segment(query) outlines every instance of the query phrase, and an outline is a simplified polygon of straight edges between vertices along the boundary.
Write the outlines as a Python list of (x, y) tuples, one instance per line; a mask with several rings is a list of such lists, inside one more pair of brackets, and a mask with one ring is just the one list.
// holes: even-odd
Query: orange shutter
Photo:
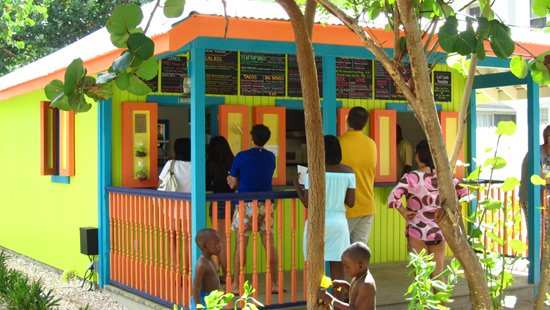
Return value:
[(371, 135), (377, 146), (377, 156), (378, 158), (376, 171), (375, 182), (396, 182), (397, 180), (396, 154), (397, 150), (396, 143), (396, 110), (372, 110), (370, 113), (370, 129)]
[(58, 116), (57, 109), (50, 107), (50, 101), (41, 101), (40, 104), (40, 175), (57, 175), (58, 148), (57, 147), (58, 131), (57, 120)]
[(347, 117), (351, 109), (352, 108), (338, 108), (337, 111), (337, 135), (340, 136), (344, 134), (347, 130)]
[[(458, 120), (459, 112), (440, 111), (439, 114), (439, 118), (445, 143), (448, 156), (450, 157), (452, 152), (458, 131), (458, 127), (459, 119)], [(454, 177), (459, 179), (463, 178), (463, 166), (457, 164), (453, 172)], [(463, 148), (461, 148), (458, 159), (463, 162)]]
[(273, 178), (273, 185), (286, 185), (286, 111), (284, 107), (254, 107), (253, 124), (263, 124), (270, 128), (271, 134), (270, 140), (266, 143), (265, 148), (273, 152), (276, 157), (276, 167)]
[(157, 123), (158, 115), (157, 104), (151, 103), (124, 102), (122, 105), (122, 187), (157, 187), (159, 179), (158, 177), (157, 156)]
[(250, 109), (248, 106), (240, 105), (220, 105), (218, 113), (219, 121), (219, 129), (220, 135), (226, 138), (234, 155), (243, 150), (247, 150), (249, 147), (250, 133), (249, 135)]
[(59, 111), (59, 176), (75, 176), (75, 111)]

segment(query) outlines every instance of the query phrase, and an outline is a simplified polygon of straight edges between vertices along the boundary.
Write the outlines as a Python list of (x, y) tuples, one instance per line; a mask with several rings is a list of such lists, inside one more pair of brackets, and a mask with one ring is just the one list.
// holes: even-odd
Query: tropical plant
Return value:
[[(213, 290), (209, 295), (205, 297), (205, 305), (201, 304), (197, 305), (197, 309), (218, 310), (226, 309), (227, 306), (232, 302), (235, 297), (234, 293), (227, 293), (217, 290)], [(236, 310), (238, 306), (239, 309), (248, 310), (256, 310), (260, 307), (263, 307), (264, 305), (254, 298), (252, 295), (256, 290), (250, 285), (248, 281), (245, 281), (243, 287), (243, 295), (236, 299), (233, 308)], [(180, 308), (176, 305), (174, 305), (173, 310), (179, 310)]]
[(442, 273), (432, 278), (431, 275), (435, 269), (436, 265), (433, 261), (434, 255), (429, 253), (429, 256), (424, 249), (419, 253), (413, 252), (409, 253), (410, 257), (408, 267), (413, 267), (409, 274), (414, 276), (414, 279), (408, 288), (405, 294), (409, 303), (407, 309), (411, 310), (422, 309), (450, 309), (444, 305), (452, 301), (452, 293), (455, 286), (463, 272), (460, 268), (460, 263), (454, 257)]
[[(497, 231), (502, 227), (504, 237), (508, 235), (508, 230), (513, 227), (518, 227), (521, 220), (521, 211), (512, 214), (512, 210), (520, 208), (512, 208), (515, 201), (508, 199), (504, 201), (492, 199), (489, 195), (471, 206), (472, 213), (465, 217), (466, 221), (472, 224), (473, 228), (469, 236), (470, 241), (474, 250), (479, 253), (481, 263), (484, 269), (484, 273), (489, 285), (489, 292), (493, 309), (500, 309), (503, 305), (506, 289), (513, 285), (514, 279), (512, 273), (513, 266), (520, 258), (519, 254), (524, 252), (527, 248), (526, 244), (520, 240), (507, 240), (499, 236)], [(493, 156), (486, 159), (482, 165), (478, 165), (469, 175), (466, 179), (467, 184), (462, 184), (477, 192), (488, 193), (496, 185), (492, 180), (494, 170), (505, 168), (507, 163), (503, 157), (499, 156), (499, 143), (504, 136), (512, 136), (516, 130), (515, 122), (499, 122), (496, 129), (497, 138)], [(500, 190), (506, 193), (511, 192), (521, 184), (516, 177), (508, 177), (500, 186)], [(503, 248), (508, 247), (512, 248), (513, 256), (509, 258), (495, 250), (499, 246)], [(482, 181), (479, 177), (484, 169), (489, 169), (490, 174), (489, 181)], [(488, 240), (489, 244), (485, 244), (479, 240)], [(494, 149), (487, 149), (488, 153)]]
[[(154, 55), (154, 42), (145, 35), (156, 10), (160, 5), (160, 0), (157, 0), (144, 30), (139, 26), (143, 18), (143, 12), (137, 4), (128, 4), (116, 8), (107, 22), (106, 28), (109, 32), (113, 45), (120, 48), (126, 48), (114, 62), (107, 72), (96, 78), (88, 75), (81, 59), (74, 59), (65, 71), (64, 81), (56, 80), (49, 83), (45, 88), (46, 95), (51, 102), (52, 106), (62, 110), (72, 110), (76, 112), (86, 112), (92, 107), (87, 97), (97, 101), (110, 98), (114, 84), (121, 90), (126, 90), (137, 95), (144, 95), (152, 91), (144, 81), (154, 78), (157, 74), (157, 61)], [(164, 4), (164, 14), (168, 17), (179, 17), (183, 11), (184, 0), (167, 0)]]
[(26, 310), (30, 309), (43, 310), (53, 309), (59, 305), (60, 298), (55, 298), (51, 290), (45, 291), (41, 279), (34, 281), (29, 281), (28, 277), (21, 272), (13, 269), (8, 269), (6, 261), (7, 257), (3, 250), (0, 254), (0, 300), (7, 305), (8, 309), (17, 310)]

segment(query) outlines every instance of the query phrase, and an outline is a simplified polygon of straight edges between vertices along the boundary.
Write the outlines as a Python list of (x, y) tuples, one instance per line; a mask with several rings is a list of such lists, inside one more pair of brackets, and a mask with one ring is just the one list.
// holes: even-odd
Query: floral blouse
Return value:
[[(406, 236), (426, 241), (445, 240), (439, 227), (434, 220), (436, 210), (440, 208), (440, 199), (437, 178), (435, 174), (421, 172), (415, 170), (405, 174), (391, 192), (388, 198), (388, 206), (391, 208), (400, 208), (402, 204), (401, 196), (405, 196), (407, 203), (407, 209), (416, 212), (416, 216), (407, 221), (406, 232)], [(460, 198), (468, 195), (468, 189), (458, 185), (459, 181), (455, 178), (453, 182), (458, 196)]]

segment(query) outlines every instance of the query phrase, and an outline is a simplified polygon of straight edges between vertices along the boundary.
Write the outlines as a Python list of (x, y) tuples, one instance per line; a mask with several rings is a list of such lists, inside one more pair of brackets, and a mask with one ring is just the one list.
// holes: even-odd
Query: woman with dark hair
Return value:
[(176, 177), (177, 183), (177, 192), (191, 192), (191, 142), (189, 138), (177, 138), (174, 143), (174, 151), (175, 155), (173, 160), (167, 161), (162, 170), (159, 176), (159, 179), (162, 180), (167, 173), (169, 173), (170, 168), (172, 165), (172, 161), (175, 161), (173, 167), (173, 172)]
[[(439, 275), (443, 271), (445, 257), (446, 243), (438, 224), (442, 214), (438, 186), (438, 182), (432, 157), (427, 140), (421, 140), (416, 147), (415, 159), (418, 165), (418, 169), (404, 174), (401, 179), (391, 192), (388, 199), (388, 207), (397, 209), (407, 222), (405, 234), (407, 235), (409, 251), (415, 251), (418, 253), (424, 248), (428, 254), (434, 254), (434, 260), (436, 263), (436, 267), (432, 274), (432, 277)], [(458, 185), (459, 181), (455, 178), (454, 183), (458, 198), (468, 195), (468, 189)], [(402, 198), (404, 195), (406, 199), (406, 206), (402, 206)]]
[[(229, 186), (227, 182), (227, 177), (233, 161), (234, 156), (226, 139), (221, 136), (215, 136), (210, 139), (210, 142), (207, 148), (206, 161), (206, 190), (215, 193), (230, 193), (235, 192)], [(217, 204), (218, 205), (217, 209), (218, 227), (215, 228), (218, 232), (222, 240), (221, 245), (221, 250), (219, 256), (220, 265), (224, 274), (227, 274), (227, 266), (225, 234), (225, 219), (228, 218), (231, 222), (232, 214), (228, 216), (226, 214), (225, 201), (218, 201)], [(210, 207), (210, 215), (212, 218), (212, 204)], [(234, 207), (232, 204), (231, 209), (231, 213), (233, 213)]]
[[(352, 208), (355, 203), (355, 175), (352, 169), (348, 166), (341, 164), (342, 157), (342, 153), (339, 141), (335, 136), (329, 135), (324, 136), (325, 150), (325, 156), (326, 172), (325, 176), (326, 196), (325, 201), (326, 205), (325, 210), (325, 255), (324, 260), (330, 262), (330, 275), (332, 279), (342, 279), (344, 275), (343, 265), (341, 261), (342, 254), (350, 244), (350, 238), (346, 216), (346, 205)], [(298, 183), (298, 175), (294, 180), (294, 184), (299, 197), (306, 208), (308, 207), (308, 199), (307, 190), (309, 186), (308, 181), (308, 177), (306, 174), (305, 188)], [(304, 234), (304, 240), (307, 233), (307, 222)], [(304, 253), (305, 251), (305, 242), (304, 244)]]

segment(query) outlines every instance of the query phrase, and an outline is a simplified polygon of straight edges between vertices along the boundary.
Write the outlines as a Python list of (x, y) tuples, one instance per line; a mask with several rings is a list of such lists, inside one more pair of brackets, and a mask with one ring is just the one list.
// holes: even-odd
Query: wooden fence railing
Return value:
[[(107, 187), (109, 197), (110, 253), (110, 283), (131, 291), (142, 296), (169, 306), (176, 304), (188, 307), (191, 295), (192, 278), (191, 251), (195, 244), (191, 229), (192, 210), (189, 193), (167, 193), (154, 190)], [(238, 250), (245, 254), (248, 259), (246, 269), (242, 258), (238, 272), (240, 289), (247, 278), (256, 290), (253, 296), (267, 305), (298, 303), (305, 301), (304, 288), (299, 286), (305, 277), (303, 268), (302, 239), (305, 215), (305, 209), (297, 203), (296, 192), (284, 192), (235, 194), (208, 194), (206, 199), (212, 203), (212, 221), (210, 226), (217, 230), (224, 224), (224, 235), (220, 237), (228, 250), (225, 259), (228, 266), (232, 266), (233, 257), (232, 252)], [(245, 201), (251, 201), (254, 205), (253, 221), (248, 250), (243, 248), (234, 249), (235, 238), (244, 238), (244, 229), (235, 232), (231, 231), (231, 217), (227, 215), (224, 221), (218, 220), (218, 205), (223, 205), (227, 214), (231, 214), (231, 204), (236, 204), (243, 215)], [(278, 265), (275, 271), (270, 269), (269, 240), (266, 253), (260, 245), (261, 239), (259, 235), (257, 204), (259, 200), (265, 202), (267, 211), (265, 220), (268, 234), (273, 232)], [(230, 292), (233, 272), (226, 274), (224, 290)], [(271, 287), (271, 278), (277, 278), (278, 288)], [(201, 208), (201, 212), (207, 212), (208, 208)], [(270, 209), (275, 210), (272, 217)], [(291, 291), (283, 294), (287, 288)], [(279, 294), (271, 294), (277, 290)]]

